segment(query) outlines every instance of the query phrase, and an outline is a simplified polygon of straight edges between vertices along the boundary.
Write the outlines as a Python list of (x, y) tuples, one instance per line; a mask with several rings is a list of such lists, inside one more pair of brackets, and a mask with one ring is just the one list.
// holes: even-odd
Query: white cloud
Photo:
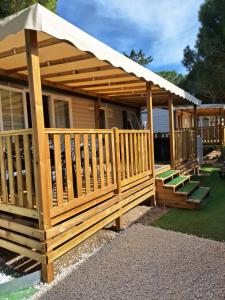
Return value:
[[(183, 55), (183, 50), (186, 45), (194, 45), (199, 26), (198, 19), (198, 13), (200, 5), (205, 1), (203, 0), (188, 0), (184, 1), (180, 0), (110, 0), (94, 0), (95, 2), (98, 14), (103, 15), (108, 18), (118, 19), (118, 27), (119, 25), (119, 19), (122, 18), (134, 24), (138, 28), (140, 32), (145, 32), (145, 35), (150, 37), (147, 41), (150, 45), (145, 45), (145, 49), (149, 47), (149, 52), (154, 58), (153, 67), (163, 66), (181, 63)], [(135, 35), (133, 38), (135, 43)]]

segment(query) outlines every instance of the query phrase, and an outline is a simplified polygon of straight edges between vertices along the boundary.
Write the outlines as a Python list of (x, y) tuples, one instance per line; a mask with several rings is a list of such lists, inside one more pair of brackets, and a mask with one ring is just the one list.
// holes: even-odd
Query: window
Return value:
[(128, 112), (127, 117), (128, 125), (128, 129), (140, 129), (141, 127), (138, 119), (136, 114), (132, 112)]
[(71, 122), (71, 116), (70, 101), (68, 100), (64, 100), (56, 98), (53, 99), (54, 103), (54, 106), (53, 121), (55, 127), (58, 128), (70, 128)]
[(26, 120), (24, 112), (24, 94), (21, 92), (13, 89), (9, 89), (1, 88), (0, 86), (0, 103), (1, 123), (1, 130), (12, 130), (23, 129), (27, 127), (25, 119)]

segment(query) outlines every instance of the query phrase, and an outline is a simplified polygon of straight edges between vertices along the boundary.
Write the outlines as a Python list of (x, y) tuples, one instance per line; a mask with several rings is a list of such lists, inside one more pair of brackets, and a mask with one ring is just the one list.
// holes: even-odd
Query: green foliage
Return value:
[(182, 86), (183, 82), (185, 78), (185, 76), (176, 72), (177, 71), (161, 71), (157, 73), (157, 74), (174, 84), (178, 86)]
[(153, 60), (152, 56), (148, 56), (148, 58), (143, 52), (141, 48), (139, 51), (135, 51), (133, 48), (130, 52), (130, 54), (128, 54), (124, 52), (123, 53), (125, 56), (129, 58), (143, 66), (146, 66), (153, 61)]
[(56, 11), (56, 8), (57, 0), (0, 0), (0, 19), (4, 18), (8, 16), (26, 8), (27, 7), (36, 3), (39, 3), (44, 6), (48, 9), (54, 12)]
[(225, 34), (225, 0), (205, 0), (205, 3), (200, 7), (199, 18), (201, 25), (197, 38), (196, 44), (194, 49), (191, 49), (188, 45), (184, 50), (184, 54), (183, 65), (188, 69), (189, 73), (185, 81), (185, 88), (207, 102), (225, 102)]

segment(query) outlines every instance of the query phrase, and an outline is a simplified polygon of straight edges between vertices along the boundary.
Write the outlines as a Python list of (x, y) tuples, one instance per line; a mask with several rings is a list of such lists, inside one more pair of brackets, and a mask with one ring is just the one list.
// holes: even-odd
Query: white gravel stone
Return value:
[(102, 248), (94, 255), (89, 258), (78, 267), (56, 284), (41, 297), (41, 299), (80, 299), (163, 299), (167, 300), (174, 299), (178, 300), (181, 299), (202, 299), (206, 300), (211, 299), (215, 300), (225, 299), (225, 243), (205, 239), (152, 227), (140, 225), (133, 225)]

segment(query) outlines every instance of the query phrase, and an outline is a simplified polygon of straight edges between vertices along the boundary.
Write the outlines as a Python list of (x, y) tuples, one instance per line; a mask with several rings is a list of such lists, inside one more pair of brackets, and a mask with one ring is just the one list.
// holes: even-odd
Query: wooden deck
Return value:
[(45, 182), (48, 196), (45, 200), (49, 208), (50, 225), (43, 230), (40, 226), (40, 211), (38, 198), (39, 193), (36, 183), (37, 176), (33, 150), (33, 137), (30, 130), (6, 132), (0, 133), (0, 148), (2, 153), (0, 163), (1, 172), (0, 177), (1, 184), (0, 189), (0, 242), (2, 247), (23, 255), (47, 266), (52, 262), (94, 233), (119, 217), (133, 207), (155, 195), (154, 166), (150, 150), (151, 144), (150, 130), (120, 130), (116, 129), (104, 130), (85, 129), (81, 130), (69, 129), (52, 129), (45, 131), (45, 151), (46, 159), (45, 168), (47, 181)]

